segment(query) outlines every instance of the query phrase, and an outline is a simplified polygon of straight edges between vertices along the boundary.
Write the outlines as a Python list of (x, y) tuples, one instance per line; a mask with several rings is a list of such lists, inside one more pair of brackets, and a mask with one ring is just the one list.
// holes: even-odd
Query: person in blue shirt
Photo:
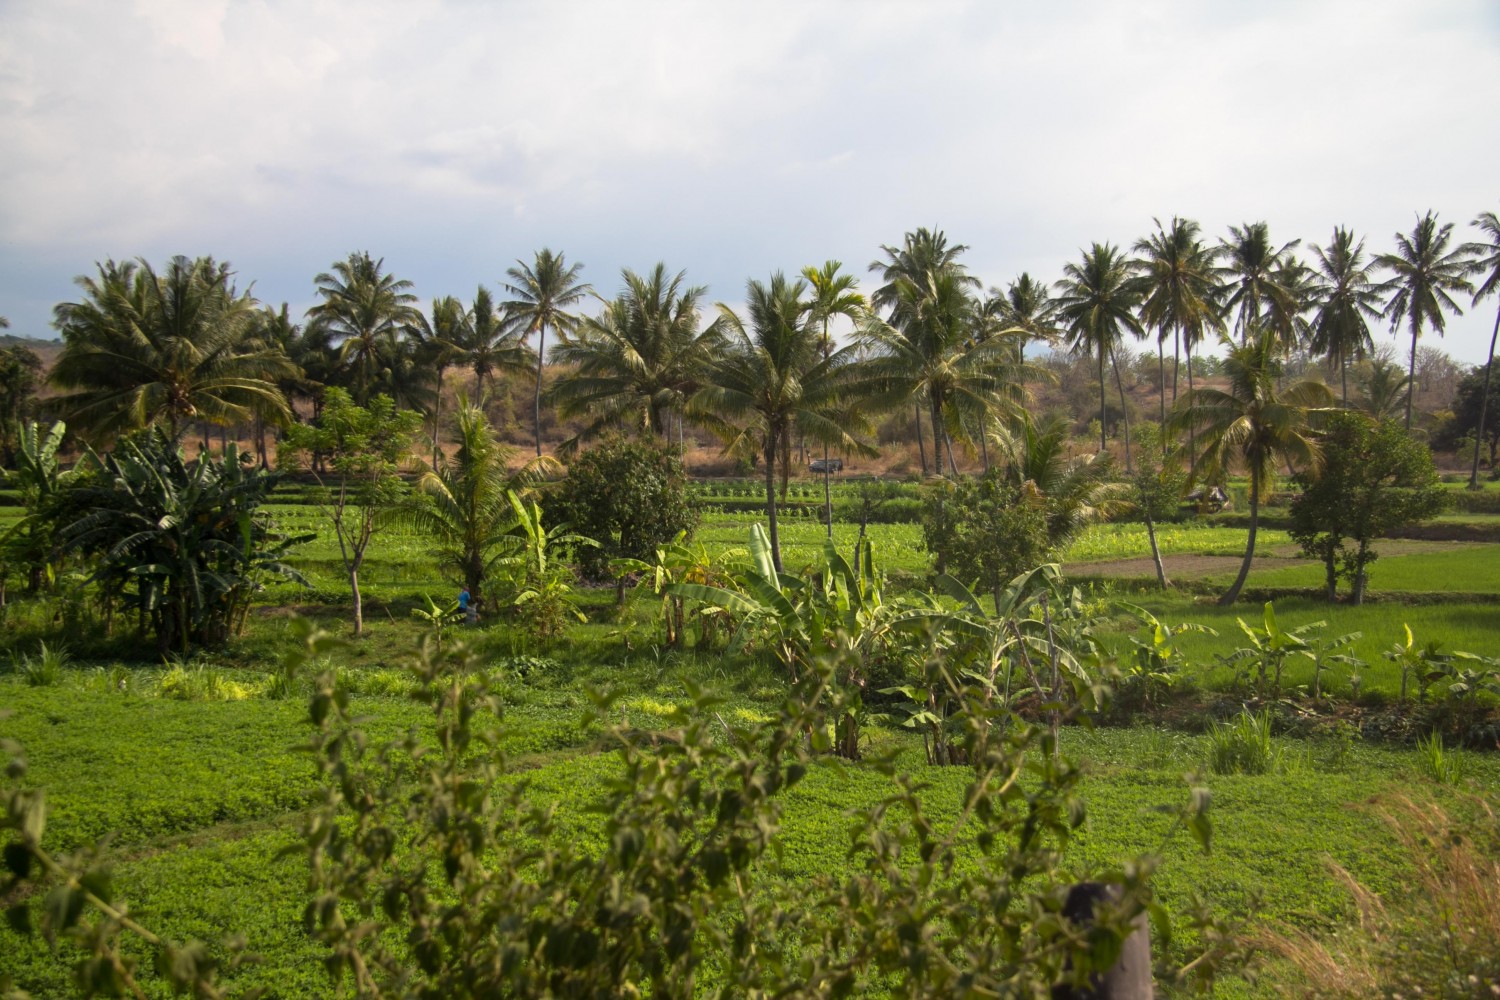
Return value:
[(465, 586), (458, 596), (458, 610), (463, 613), (466, 623), (473, 624), (477, 621), (477, 608), (474, 604), (469, 590)]

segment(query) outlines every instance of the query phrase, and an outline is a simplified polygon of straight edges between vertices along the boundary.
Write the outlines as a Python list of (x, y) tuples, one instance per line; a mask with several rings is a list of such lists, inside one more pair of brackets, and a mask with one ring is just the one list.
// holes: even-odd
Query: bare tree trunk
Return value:
[(537, 457), (542, 455), (540, 432), (540, 399), (542, 390), (543, 366), (545, 351), (545, 324), (541, 324), (538, 329), (539, 335), (538, 358), (534, 402), (535, 449)]
[(442, 401), (444, 366), (437, 366), (437, 379), (436, 394), (433, 418), (432, 443), (432, 467), (435, 472), (439, 469), (440, 454), (439, 439)]
[(1101, 426), (1100, 449), (1101, 454), (1107, 451), (1106, 432), (1107, 427), (1106, 418), (1106, 396), (1104, 371), (1105, 367), (1105, 349), (1101, 343), (1098, 351), (1100, 402), (1100, 413), (1099, 417)]
[[(1191, 478), (1195, 473), (1196, 466), (1195, 443), (1195, 429), (1193, 423), (1188, 423), (1189, 447), (1188, 451), (1189, 459), (1189, 474)], [(1190, 398), (1194, 391), (1194, 386), (1192, 366), (1192, 344), (1186, 344), (1187, 364), (1188, 391)]]
[(1415, 391), (1415, 363), (1419, 331), (1414, 329), (1412, 337), (1412, 345), (1411, 350), (1405, 412), (1405, 429), (1410, 432), (1412, 424), (1414, 395)]
[(825, 441), (823, 452), (824, 467), (823, 474), (824, 482), (825, 504), (826, 538), (832, 539), (832, 518), (829, 458), (829, 447)]
[(1162, 457), (1165, 462), (1167, 455), (1166, 408), (1166, 389), (1164, 359), (1164, 338), (1159, 336), (1158, 343), (1159, 367), (1159, 376), (1160, 432)]
[(930, 417), (932, 424), (932, 430), (934, 442), (934, 473), (942, 477), (943, 457), (943, 443), (944, 435), (941, 423), (940, 401), (933, 399), (930, 404)]
[(357, 639), (362, 636), (363, 623), (362, 612), (362, 599), (358, 579), (358, 566), (350, 566), (349, 575), (353, 600), (354, 624), (354, 635)]

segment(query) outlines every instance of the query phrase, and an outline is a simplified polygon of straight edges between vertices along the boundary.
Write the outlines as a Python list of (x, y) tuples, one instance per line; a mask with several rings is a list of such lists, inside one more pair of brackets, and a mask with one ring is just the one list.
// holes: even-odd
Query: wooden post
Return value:
[[(1052, 1000), (1152, 1000), (1154, 995), (1152, 978), (1149, 926), (1145, 913), (1141, 913), (1134, 922), (1134, 928), (1123, 944), (1119, 958), (1110, 969), (1092, 976), (1090, 987), (1055, 986), (1052, 991)], [(1085, 925), (1091, 922), (1095, 905), (1102, 900), (1117, 898), (1120, 890), (1116, 886), (1095, 882), (1084, 882), (1071, 887), (1062, 914), (1074, 924)]]

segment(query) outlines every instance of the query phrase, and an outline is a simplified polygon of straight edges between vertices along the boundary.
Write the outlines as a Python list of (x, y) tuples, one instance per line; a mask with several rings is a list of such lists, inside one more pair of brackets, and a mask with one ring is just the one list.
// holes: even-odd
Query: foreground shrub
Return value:
[[(325, 967), (362, 997), (849, 996), (877, 989), (892, 996), (1048, 996), (1056, 984), (1078, 985), (1116, 959), (1134, 920), (1147, 911), (1167, 930), (1150, 890), (1151, 855), (1090, 874), (1062, 868), (1063, 849), (1084, 818), (1079, 771), (1059, 753), (1052, 731), (1028, 724), (993, 700), (991, 688), (960, 676), (963, 748), (973, 770), (958, 817), (941, 827), (927, 816), (915, 782), (888, 760), (875, 766), (890, 780), (850, 821), (847, 869), (793, 882), (780, 871), (775, 850), (784, 798), (829, 747), (826, 725), (842, 711), (831, 663), (809, 670), (772, 720), (740, 725), (725, 722), (713, 697), (695, 690), (655, 733), (619, 725), (604, 731), (615, 762), (600, 801), (580, 804), (579, 815), (598, 817), (598, 837), (579, 837), (575, 817), (529, 800), (523, 783), (505, 777), (500, 698), (489, 688), (488, 665), (460, 643), (428, 643), (412, 664), (413, 698), (431, 708), (433, 722), (385, 748), (369, 743), (333, 670), (319, 675), (310, 706), (316, 731), (309, 748), (327, 780), (300, 833), (312, 867), (305, 927), (326, 948)], [(139, 969), (119, 948), (122, 935), (142, 938), (157, 951), (161, 975), (199, 997), (218, 997), (216, 958), (205, 946), (162, 942), (116, 904), (108, 871), (90, 850), (59, 859), (41, 846), (46, 816), (41, 792), (20, 786), (26, 764), (12, 744), (0, 827), (13, 835), (3, 854), (12, 877), (0, 887), (12, 925), (68, 938), (83, 949), (76, 980), (85, 993), (142, 995)], [(1070, 882), (1088, 874), (1121, 887), (1084, 928), (1060, 915)], [(1206, 950), (1188, 968), (1209, 974), (1233, 943), (1222, 927), (1200, 915), (1190, 937)], [(1187, 826), (1207, 845), (1207, 792), (1197, 789), (1172, 830)], [(309, 663), (327, 646), (311, 632), (305, 638)], [(48, 889), (42, 906), (26, 901), (33, 881)], [(610, 697), (598, 695), (596, 720), (614, 715)]]
[(1212, 773), (1224, 775), (1233, 774), (1260, 775), (1281, 771), (1285, 764), (1283, 751), (1274, 745), (1271, 734), (1271, 723), (1269, 711), (1254, 715), (1243, 711), (1234, 721), (1227, 723), (1214, 723), (1209, 733), (1209, 763)]

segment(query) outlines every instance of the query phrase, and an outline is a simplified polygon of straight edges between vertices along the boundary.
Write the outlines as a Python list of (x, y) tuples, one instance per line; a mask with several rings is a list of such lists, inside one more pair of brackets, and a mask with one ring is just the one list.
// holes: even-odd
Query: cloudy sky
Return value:
[[(835, 257), (862, 274), (879, 247), (924, 224), (972, 247), (965, 260), (987, 284), (1003, 284), (1024, 270), (1050, 281), (1090, 241), (1131, 242), (1174, 213), (1197, 219), (1214, 239), (1231, 225), (1265, 218), (1278, 241), (1326, 242), (1336, 223), (1354, 227), (1378, 253), (1429, 208), (1469, 240), (1474, 215), (1500, 209), (1500, 6), (1493, 0), (1028, 3), (853, 0), (551, 3), (472, 0), (0, 0), (0, 311), (20, 335), (47, 336), (52, 305), (73, 297), (72, 279), (103, 259), (208, 254), (230, 261), (263, 301), (311, 305), (313, 275), (354, 250), (369, 250), (427, 299), (497, 285), (510, 263), (545, 245), (564, 252), (603, 293), (617, 290), (619, 269), (664, 261), (721, 300), (739, 301), (745, 280)], [(1445, 347), (1462, 360), (1483, 360), (1494, 303), (1450, 323)]]

